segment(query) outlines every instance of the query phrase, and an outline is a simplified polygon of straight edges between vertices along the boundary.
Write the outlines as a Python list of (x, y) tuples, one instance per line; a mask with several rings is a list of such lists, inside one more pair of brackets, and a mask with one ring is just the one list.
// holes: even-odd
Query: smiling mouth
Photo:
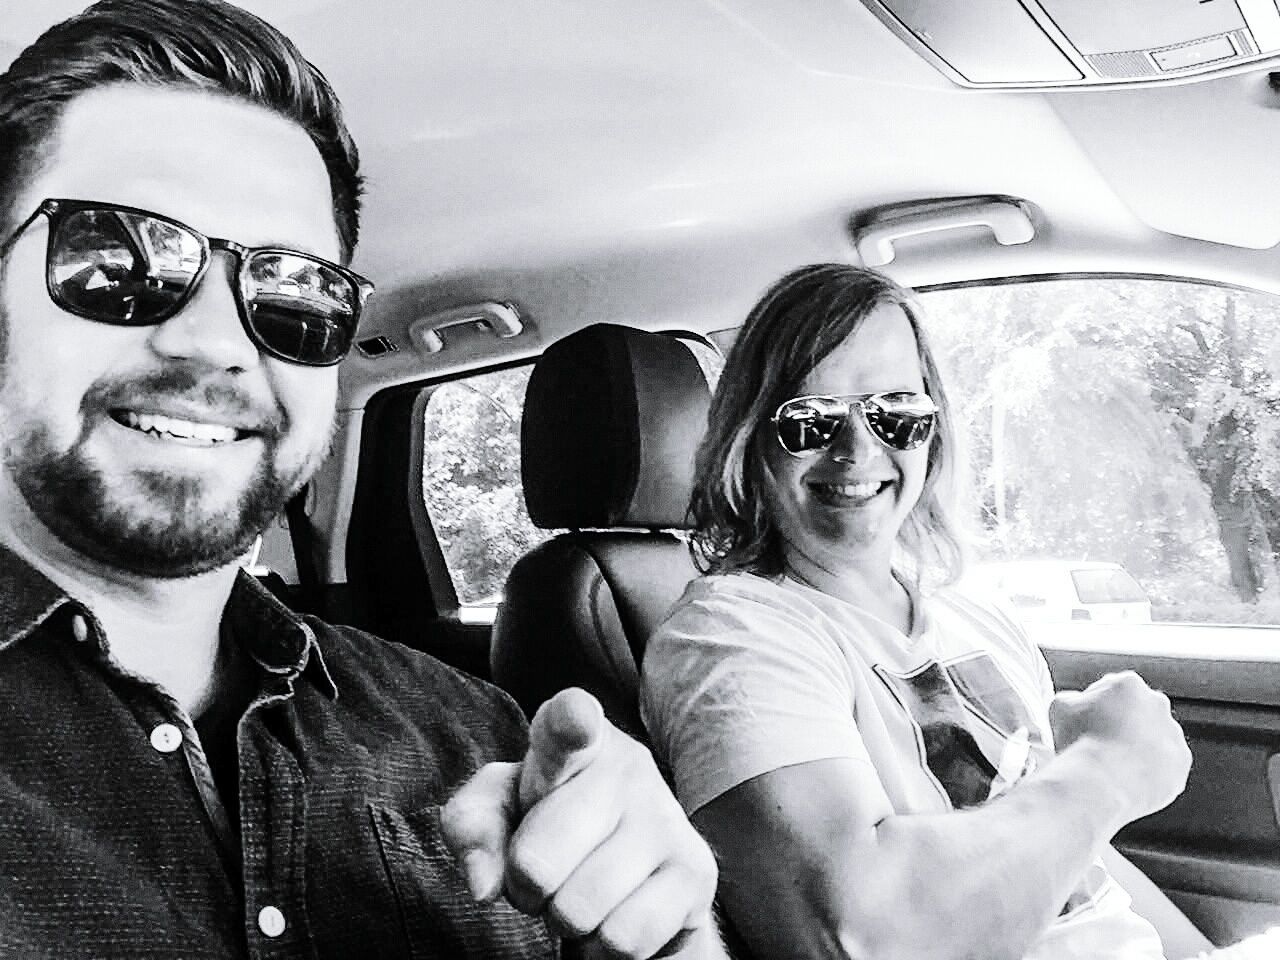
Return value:
[(140, 413), (129, 410), (111, 410), (110, 414), (113, 420), (123, 426), (156, 438), (197, 446), (213, 446), (233, 442), (250, 436), (250, 432), (225, 425), (198, 422), (156, 414)]
[(870, 481), (855, 483), (811, 483), (810, 487), (820, 501), (840, 505), (859, 503), (871, 500), (890, 485), (890, 481)]

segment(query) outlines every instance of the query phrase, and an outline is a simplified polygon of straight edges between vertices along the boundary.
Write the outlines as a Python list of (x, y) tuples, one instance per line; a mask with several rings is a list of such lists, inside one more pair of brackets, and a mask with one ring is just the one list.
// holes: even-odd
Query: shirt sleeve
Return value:
[(859, 789), (868, 789), (888, 810), (889, 804), (854, 720), (854, 684), (849, 664), (814, 614), (790, 603), (779, 588), (773, 588), (779, 595), (776, 603), (751, 595), (703, 593), (681, 603), (648, 643), (642, 674), (642, 714), (656, 748), (673, 776), (676, 794), (689, 814), (732, 788), (759, 775), (791, 765), (824, 759), (849, 758), (867, 763), (867, 776), (858, 778)]

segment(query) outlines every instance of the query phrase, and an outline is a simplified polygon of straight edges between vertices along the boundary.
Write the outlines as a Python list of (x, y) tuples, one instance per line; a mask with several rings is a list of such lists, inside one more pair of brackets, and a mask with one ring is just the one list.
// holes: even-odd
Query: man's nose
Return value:
[(259, 350), (249, 337), (241, 321), (233, 286), (237, 281), (233, 259), (225, 253), (213, 253), (214, 258), (187, 303), (176, 314), (157, 326), (150, 337), (150, 345), (156, 353), (166, 358), (203, 363), (221, 370), (241, 372), (251, 369), (262, 361)]
[(834, 459), (854, 463), (865, 463), (885, 453), (885, 449), (872, 433), (867, 425), (861, 410), (856, 404), (851, 406), (848, 417), (836, 434), (829, 449), (829, 455)]

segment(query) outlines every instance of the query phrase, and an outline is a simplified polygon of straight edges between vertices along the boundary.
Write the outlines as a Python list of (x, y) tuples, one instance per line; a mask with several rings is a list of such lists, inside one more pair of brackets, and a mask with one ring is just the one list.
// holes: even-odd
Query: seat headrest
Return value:
[(613, 324), (593, 324), (560, 340), (547, 349), (534, 367), (527, 387), (521, 437), (522, 480), (529, 516), (541, 528), (678, 528), (686, 526), (686, 512), (692, 488), (695, 453), (706, 427), (711, 388), (690, 347), (676, 337)]

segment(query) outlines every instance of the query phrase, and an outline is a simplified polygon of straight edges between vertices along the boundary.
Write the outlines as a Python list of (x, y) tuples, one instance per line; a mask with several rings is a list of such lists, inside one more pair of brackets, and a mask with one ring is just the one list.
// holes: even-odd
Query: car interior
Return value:
[[(1116, 842), (1214, 941), (1223, 944), (1280, 923), (1280, 334), (1280, 13), (1273, 0), (698, 0), (482, 2), (475, 0), (239, 0), (291, 36), (338, 90), (367, 175), (361, 242), (351, 266), (378, 286), (341, 376), (339, 423), (329, 463), (262, 542), (251, 568), (295, 606), (424, 651), (508, 689), (526, 711), (570, 684), (596, 692), (617, 724), (643, 739), (634, 696), (646, 636), (695, 573), (683, 532), (693, 458), (721, 357), (758, 295), (792, 267), (823, 261), (864, 263), (916, 289), (974, 438), (974, 516), (984, 560), (1050, 559), (1121, 563), (1151, 597), (1152, 623), (1035, 623), (1058, 688), (1080, 689), (1109, 670), (1133, 669), (1170, 696), (1196, 758), (1187, 791), (1167, 809), (1127, 827)], [(23, 0), (0, 13), (0, 62), (84, 4), (79, 0)]]

